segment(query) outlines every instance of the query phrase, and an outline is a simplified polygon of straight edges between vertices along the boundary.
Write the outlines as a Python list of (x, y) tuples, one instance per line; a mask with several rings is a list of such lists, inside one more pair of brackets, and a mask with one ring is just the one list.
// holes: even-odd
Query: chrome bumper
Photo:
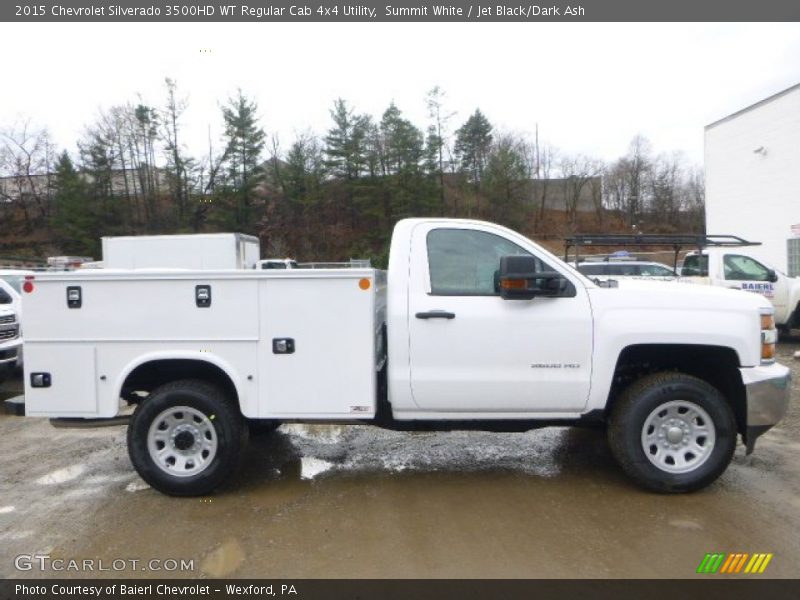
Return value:
[(791, 397), (791, 372), (789, 368), (774, 362), (772, 365), (740, 369), (745, 387), (747, 407), (746, 415), (747, 421), (744, 437), (748, 455), (754, 450), (756, 439), (780, 421), (786, 413)]

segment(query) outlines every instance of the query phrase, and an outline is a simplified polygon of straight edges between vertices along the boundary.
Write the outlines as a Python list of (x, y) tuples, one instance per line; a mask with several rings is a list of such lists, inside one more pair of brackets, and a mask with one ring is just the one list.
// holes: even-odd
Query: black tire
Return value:
[[(127, 438), (130, 459), (139, 475), (156, 490), (173, 496), (193, 496), (209, 494), (225, 482), (237, 469), (247, 441), (248, 430), (236, 404), (214, 385), (198, 380), (181, 380), (162, 385), (149, 394), (135, 410), (128, 429)], [(183, 416), (180, 407), (186, 407), (188, 427), (192, 427), (191, 417), (201, 423), (202, 432), (192, 438), (190, 452), (204, 442), (204, 435), (214, 439), (214, 447), (207, 457), (199, 461), (203, 464), (198, 473), (181, 476), (168, 472), (169, 465), (160, 466), (150, 449), (149, 436), (152, 430), (156, 434), (170, 422), (164, 415), (168, 413)], [(167, 452), (181, 454), (177, 442), (178, 433), (173, 432), (176, 436)]]
[(280, 427), (281, 423), (280, 421), (271, 419), (247, 419), (247, 424), (249, 431), (251, 437), (268, 435), (272, 433)]
[[(699, 378), (677, 372), (666, 372), (649, 375), (637, 381), (624, 391), (612, 407), (609, 421), (608, 438), (613, 455), (625, 472), (639, 484), (647, 489), (663, 493), (678, 493), (698, 490), (710, 484), (723, 473), (731, 461), (736, 445), (737, 431), (735, 417), (730, 406), (718, 390)], [(681, 402), (698, 407), (707, 414), (713, 425), (715, 440), (701, 461), (693, 455), (691, 449), (665, 450), (663, 454), (657, 444), (648, 444), (649, 452), (654, 458), (648, 458), (643, 435), (661, 435), (663, 427), (659, 429), (649, 427), (644, 431), (646, 422), (654, 414), (663, 419), (663, 412), (655, 413), (657, 409), (671, 402), (676, 411)], [(671, 452), (684, 453), (699, 463), (687, 472), (669, 472), (670, 465), (658, 466), (654, 462), (669, 461)], [(659, 437), (649, 439), (662, 443)], [(700, 434), (698, 443), (703, 442)]]

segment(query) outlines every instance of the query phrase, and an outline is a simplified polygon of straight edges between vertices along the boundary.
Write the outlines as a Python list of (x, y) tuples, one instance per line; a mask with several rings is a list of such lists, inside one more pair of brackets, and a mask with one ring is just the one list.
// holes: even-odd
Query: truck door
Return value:
[[(587, 402), (591, 373), (592, 345), (592, 319), (588, 295), (580, 279), (562, 265), (548, 264), (537, 255), (535, 247), (521, 237), (510, 239), (507, 231), (486, 225), (437, 224), (422, 223), (413, 230), (411, 252), (411, 276), (409, 284), (409, 336), (411, 389), (414, 402), (421, 410), (468, 413), (572, 412), (582, 410)], [(503, 300), (496, 290), (496, 279), (501, 256), (527, 254), (537, 257), (542, 270), (559, 270), (574, 284), (573, 297), (537, 298), (530, 300)]]
[(786, 322), (787, 302), (787, 286), (785, 278), (753, 258), (745, 255), (730, 253), (723, 254), (723, 280), (720, 284), (725, 286), (761, 294), (770, 300), (776, 309), (776, 322), (781, 323)]

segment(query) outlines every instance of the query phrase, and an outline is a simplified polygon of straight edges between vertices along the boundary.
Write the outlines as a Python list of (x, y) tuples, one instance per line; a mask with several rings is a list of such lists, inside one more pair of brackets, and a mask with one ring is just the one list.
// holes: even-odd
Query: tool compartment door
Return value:
[[(260, 324), (259, 367), (260, 413), (262, 417), (289, 418), (293, 416), (309, 418), (369, 418), (374, 416), (376, 376), (375, 363), (375, 272), (369, 271), (361, 275), (321, 277), (286, 277), (263, 280), (259, 291)], [(369, 279), (370, 284), (365, 290), (360, 286), (361, 279)]]
[[(25, 343), (25, 408), (27, 416), (68, 417), (96, 417), (98, 410), (96, 379), (96, 364), (95, 347), (90, 345), (41, 343)], [(49, 387), (32, 387), (31, 376), (37, 373), (46, 373), (49, 377)]]

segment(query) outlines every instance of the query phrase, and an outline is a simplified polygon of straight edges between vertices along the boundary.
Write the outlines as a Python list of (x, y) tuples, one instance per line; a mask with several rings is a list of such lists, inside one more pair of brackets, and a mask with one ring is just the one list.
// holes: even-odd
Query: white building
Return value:
[(800, 83), (706, 126), (705, 135), (706, 209), (707, 232), (711, 234), (731, 234), (762, 242), (763, 246), (747, 249), (763, 260), (784, 271), (788, 269), (787, 240), (800, 237), (792, 232), (792, 226), (800, 224)]

